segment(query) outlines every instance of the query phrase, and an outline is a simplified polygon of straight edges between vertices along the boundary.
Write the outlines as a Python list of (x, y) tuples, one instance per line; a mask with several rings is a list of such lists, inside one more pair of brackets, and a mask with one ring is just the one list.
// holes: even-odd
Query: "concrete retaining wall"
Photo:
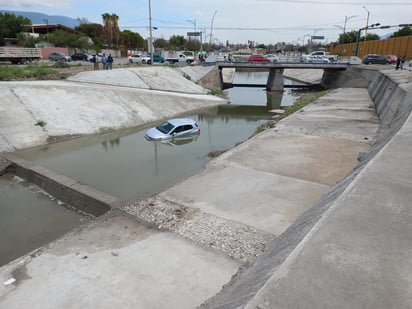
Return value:
[[(358, 75), (357, 79), (368, 85), (369, 92), (375, 103), (377, 112), (381, 122), (380, 131), (376, 141), (369, 152), (362, 157), (361, 161), (354, 170), (324, 195), (319, 202), (301, 216), (282, 234), (271, 243), (263, 254), (259, 256), (252, 266), (247, 265), (239, 271), (225, 287), (214, 297), (205, 302), (200, 308), (245, 308), (258, 293), (264, 287), (280, 268), (289, 256), (296, 250), (303, 240), (341, 195), (363, 170), (376, 156), (394, 136), (404, 124), (412, 111), (412, 85), (398, 76), (392, 75), (390, 71), (386, 71), (354, 69), (350, 74)], [(262, 308), (272, 308), (269, 301), (265, 303), (260, 297)], [(291, 304), (294, 295), (287, 295)], [(323, 300), (318, 299), (320, 307)], [(272, 287), (277, 281), (273, 279)], [(342, 80), (349, 81), (345, 76)]]
[(72, 179), (54, 172), (43, 167), (35, 165), (9, 153), (7, 154), (3, 154), (3, 158), (9, 162), (6, 172), (9, 172), (30, 182), (35, 184), (47, 192), (61, 201), (80, 210), (95, 216), (100, 216), (113, 208), (121, 201), (114, 197), (82, 184)]

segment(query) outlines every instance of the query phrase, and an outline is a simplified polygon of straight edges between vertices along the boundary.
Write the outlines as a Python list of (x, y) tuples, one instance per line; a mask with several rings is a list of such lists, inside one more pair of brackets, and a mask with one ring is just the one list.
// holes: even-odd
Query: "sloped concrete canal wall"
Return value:
[(319, 202), (301, 216), (282, 234), (273, 241), (251, 267), (243, 269), (226, 285), (220, 293), (203, 304), (200, 308), (331, 308), (412, 308), (411, 282), (404, 279), (412, 276), (410, 253), (412, 249), (410, 217), (412, 217), (410, 185), (412, 181), (412, 166), (409, 161), (412, 145), (411, 125), (412, 95), (412, 75), (405, 71), (366, 69), (353, 69), (361, 83), (367, 86), (370, 96), (374, 101), (380, 121), (380, 126), (376, 141), (369, 152), (362, 155), (358, 166), (347, 176), (324, 195)]

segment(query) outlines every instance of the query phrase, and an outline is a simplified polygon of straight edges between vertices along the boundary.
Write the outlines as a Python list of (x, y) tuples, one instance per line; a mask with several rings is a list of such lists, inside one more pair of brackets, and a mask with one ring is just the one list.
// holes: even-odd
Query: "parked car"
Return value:
[(71, 56), (71, 60), (74, 61), (80, 60), (81, 61), (90, 61), (91, 57), (91, 56), (85, 53), (76, 53), (72, 55)]
[(271, 61), (269, 62), (277, 62), (279, 61), (279, 57), (277, 55), (273, 54), (267, 54), (263, 56)]
[[(165, 62), (165, 58), (163, 56), (159, 55), (153, 55), (153, 62), (163, 63)], [(142, 58), (142, 64), (151, 64), (152, 60), (151, 56), (149, 55), (143, 55)]]
[(329, 59), (324, 57), (325, 56), (317, 55), (302, 55), (300, 59), (301, 62), (312, 63), (330, 63), (330, 61)]
[(153, 62), (164, 63), (165, 61), (164, 57), (160, 55), (153, 55)]
[(397, 62), (397, 56), (393, 55), (388, 55), (386, 56), (385, 56), (387, 60), (388, 60), (390, 64), (393, 64)]
[(151, 59), (150, 55), (144, 54), (146, 55), (142, 55), (141, 58), (141, 63), (144, 64), (151, 64)]
[(249, 62), (271, 62), (270, 60), (262, 55), (258, 54), (253, 55), (249, 56), (248, 61)]
[(71, 61), (71, 57), (63, 53), (57, 52), (53, 52), (49, 54), (48, 59), (50, 61), (60, 61), (67, 62)]
[(153, 141), (168, 141), (172, 140), (179, 139), (189, 138), (200, 134), (200, 129), (197, 123), (193, 119), (187, 118), (176, 118), (174, 119), (166, 120), (159, 125), (155, 127), (148, 130), (145, 135), (146, 140)]
[(369, 54), (364, 57), (363, 62), (365, 64), (389, 64), (389, 61), (385, 56), (376, 54)]
[(128, 62), (131, 63), (141, 63), (141, 56), (143, 55), (137, 54), (133, 54), (128, 57)]

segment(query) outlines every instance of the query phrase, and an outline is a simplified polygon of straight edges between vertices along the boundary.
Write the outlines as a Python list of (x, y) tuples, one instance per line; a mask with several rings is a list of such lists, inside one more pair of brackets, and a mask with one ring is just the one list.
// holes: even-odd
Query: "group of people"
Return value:
[[(110, 53), (107, 57), (104, 52), (103, 54), (100, 61), (102, 63), (103, 69), (104, 70), (111, 70), (114, 59), (113, 58)], [(98, 59), (96, 55), (93, 55), (93, 57), (92, 61), (94, 64), (94, 69), (97, 70), (99, 69), (99, 63)]]
[(402, 71), (404, 66), (405, 61), (405, 57), (397, 57), (396, 66), (396, 70), (398, 70), (400, 68)]

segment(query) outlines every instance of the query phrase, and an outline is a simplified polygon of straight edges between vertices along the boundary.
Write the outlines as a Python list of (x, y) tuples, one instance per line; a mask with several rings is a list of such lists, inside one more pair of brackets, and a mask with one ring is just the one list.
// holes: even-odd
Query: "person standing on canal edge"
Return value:
[(110, 53), (107, 58), (107, 65), (106, 69), (109, 70), (113, 69), (112, 68), (113, 58)]
[(396, 70), (398, 70), (400, 66), (401, 61), (400, 57), (397, 57), (396, 64)]
[(101, 58), (101, 62), (103, 67), (103, 70), (106, 70), (107, 68), (107, 58), (105, 54), (104, 52)]
[(405, 61), (405, 57), (404, 55), (401, 59), (400, 65), (400, 69), (403, 70), (404, 65)]

